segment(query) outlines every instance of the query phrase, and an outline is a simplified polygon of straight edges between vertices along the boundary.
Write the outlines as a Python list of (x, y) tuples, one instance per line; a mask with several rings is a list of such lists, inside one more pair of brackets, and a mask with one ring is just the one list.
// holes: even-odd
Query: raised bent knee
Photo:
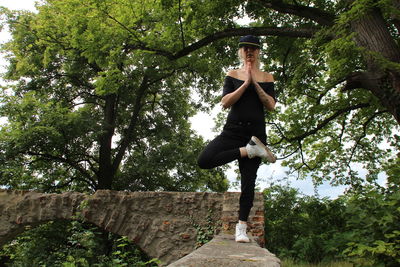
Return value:
[(213, 165), (212, 167), (209, 160), (205, 158), (200, 156), (197, 160), (197, 162), (198, 166), (202, 169), (209, 169), (213, 168)]

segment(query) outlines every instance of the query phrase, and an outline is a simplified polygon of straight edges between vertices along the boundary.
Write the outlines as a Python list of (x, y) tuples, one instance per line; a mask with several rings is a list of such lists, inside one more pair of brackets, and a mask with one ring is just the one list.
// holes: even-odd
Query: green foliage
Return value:
[[(355, 42), (356, 33), (352, 25), (357, 19), (366, 17), (366, 12), (379, 9), (384, 13), (388, 27), (395, 42), (399, 44), (399, 36), (393, 22), (394, 13), (398, 13), (393, 1), (356, 0), (356, 1), (290, 1), (276, 2), (250, 1), (246, 8), (248, 15), (256, 21), (252, 26), (259, 27), (285, 27), (299, 29), (316, 27), (320, 30), (311, 38), (294, 38), (278, 36), (266, 36), (265, 41), (265, 48), (263, 59), (264, 69), (272, 73), (277, 82), (278, 102), (276, 111), (267, 115), (267, 121), (269, 125), (268, 140), (273, 150), (283, 157), (282, 165), (288, 167), (302, 178), (310, 175), (318, 183), (327, 180), (337, 184), (357, 184), (361, 175), (354, 170), (354, 166), (361, 166), (369, 172), (369, 179), (375, 179), (378, 173), (383, 171), (383, 164), (388, 159), (394, 159), (399, 150), (399, 146), (394, 144), (390, 148), (390, 154), (384, 147), (399, 130), (398, 123), (382, 104), (382, 100), (373, 95), (370, 91), (359, 88), (345, 91), (346, 80), (354, 73), (368, 70), (366, 59), (372, 53)], [(304, 16), (300, 9), (314, 7), (333, 16), (332, 25), (321, 25)], [(382, 55), (374, 54), (373, 56), (380, 68), (387, 69), (391, 63), (391, 69), (398, 69), (398, 62), (389, 62), (382, 59)], [(292, 9), (284, 5), (292, 5), (301, 15), (291, 13)], [(388, 90), (389, 94), (396, 98), (396, 92)], [(393, 50), (393, 54), (399, 52), (397, 47)], [(274, 7), (266, 9), (264, 5)]]
[(26, 231), (16, 239), (12, 241), (0, 250), (0, 256), (4, 259), (8, 259), (5, 266), (61, 266), (59, 267), (92, 266), (102, 267), (109, 266), (157, 266), (158, 260), (148, 260), (144, 254), (132, 243), (125, 237), (121, 237), (101, 232), (98, 228), (88, 224), (76, 221), (70, 222), (57, 221), (47, 223)]
[[(0, 115), (8, 118), (8, 122), (0, 129), (1, 168), (0, 185), (15, 189), (37, 189), (48, 192), (58, 192), (67, 190), (90, 191), (100, 188), (131, 190), (163, 190), (186, 191), (204, 190), (223, 191), (227, 189), (227, 179), (220, 168), (211, 173), (196, 168), (196, 156), (205, 143), (190, 128), (188, 120), (202, 105), (191, 100), (191, 89), (201, 94), (201, 101), (213, 102), (221, 79), (221, 67), (232, 58), (216, 44), (204, 49), (198, 49), (188, 57), (174, 55), (187, 44), (199, 39), (207, 32), (224, 27), (233, 15), (221, 20), (208, 20), (207, 16), (193, 17), (193, 8), (202, 12), (210, 12), (220, 4), (212, 3), (205, 5), (200, 1), (79, 1), (75, 0), (57, 1), (50, 0), (38, 4), (38, 14), (2, 9), (2, 24), (9, 26), (13, 38), (1, 48), (10, 63), (4, 77), (9, 83), (3, 87)], [(234, 13), (234, 7), (223, 12)], [(218, 56), (210, 60), (210, 54)]]
[(340, 200), (331, 201), (328, 199), (319, 199), (315, 197), (302, 196), (297, 190), (288, 186), (274, 185), (264, 191), (266, 221), (265, 219), (266, 244), (266, 248), (283, 258), (291, 258), (297, 261), (314, 262), (329, 261), (334, 260), (339, 256), (340, 244), (334, 235), (343, 230), (345, 221), (344, 214), (344, 203)]
[(357, 266), (398, 266), (400, 262), (400, 228), (399, 224), (400, 218), (400, 193), (397, 189), (399, 176), (397, 176), (397, 181), (393, 184), (389, 183), (388, 189), (375, 186), (366, 187), (361, 190), (356, 192), (349, 198), (346, 213), (348, 218), (347, 223), (347, 227), (349, 234), (348, 238), (349, 240), (348, 247), (343, 253), (353, 259)]
[[(392, 159), (399, 150), (398, 144), (392, 143), (389, 152), (383, 144), (390, 143), (399, 126), (380, 99), (368, 91), (358, 88), (348, 91), (341, 90), (351, 74), (368, 70), (366, 58), (372, 55), (381, 67), (398, 70), (397, 62), (390, 62), (381, 55), (367, 51), (355, 42), (356, 33), (350, 25), (372, 10), (379, 10), (386, 20), (394, 41), (399, 42), (394, 20), (400, 17), (391, 0), (330, 1), (326, 0), (273, 2), (228, 0), (220, 1), (186, 0), (132, 1), (121, 0), (89, 1), (67, 0), (63, 1), (47, 0), (38, 5), (39, 13), (17, 12), (2, 9), (2, 23), (10, 28), (13, 39), (1, 48), (10, 62), (4, 78), (13, 83), (5, 86), (7, 93), (2, 98), (1, 115), (10, 119), (0, 134), (2, 185), (12, 188), (51, 190), (94, 190), (101, 187), (135, 190), (225, 190), (227, 182), (221, 169), (210, 175), (205, 170), (195, 169), (195, 157), (190, 152), (197, 153), (204, 143), (191, 129), (187, 120), (199, 110), (205, 110), (218, 102), (225, 70), (238, 65), (236, 37), (231, 39), (238, 27), (236, 21), (245, 17), (251, 18), (252, 30), (278, 29), (277, 33), (266, 34), (262, 58), (263, 68), (275, 76), (279, 102), (276, 112), (268, 113), (269, 141), (273, 150), (284, 158), (282, 164), (304, 177), (310, 174), (317, 183), (327, 179), (339, 184), (357, 184), (361, 178), (352, 166), (361, 166), (367, 170), (369, 179), (375, 179), (387, 160)], [(284, 34), (295, 30), (314, 29), (315, 35), (311, 38), (293, 38)], [(314, 8), (318, 17), (331, 21), (322, 25), (318, 21), (307, 16), (306, 8)], [(157, 175), (156, 184), (150, 186), (147, 175)], [(285, 5), (298, 6), (296, 15)], [(195, 184), (188, 182), (188, 169)], [(192, 93), (200, 94), (197, 101), (192, 99)], [(35, 102), (33, 110), (25, 103)], [(227, 37), (220, 40), (217, 33)]]
[(265, 221), (266, 243), (267, 248), (282, 258), (289, 258), (296, 262), (309, 262), (314, 263), (344, 260), (352, 263), (356, 266), (381, 266), (390, 267), (398, 266), (400, 261), (400, 229), (399, 225), (400, 217), (400, 193), (398, 189), (399, 179), (397, 175), (399, 160), (387, 164), (386, 169), (389, 177), (387, 186), (383, 187), (372, 183), (367, 183), (351, 190), (345, 195), (333, 200), (299, 195), (298, 191), (288, 186), (274, 185), (264, 191), (266, 219)]
[(192, 222), (192, 224), (196, 231), (196, 248), (200, 247), (205, 244), (212, 240), (216, 233), (216, 232), (220, 226), (218, 224), (213, 217), (213, 210), (211, 209), (210, 208), (204, 222), (199, 224), (199, 223)]
[(345, 262), (329, 262), (325, 263), (325, 262), (315, 264), (307, 263), (299, 263), (290, 259), (283, 259), (282, 262), (282, 267), (353, 267), (353, 264)]
[[(375, 9), (381, 13), (395, 44), (399, 43), (397, 23), (400, 14), (393, 0), (367, 0), (343, 1), (315, 0), (260, 1), (146, 0), (138, 1), (116, 0), (47, 0), (38, 4), (38, 13), (11, 11), (1, 7), (1, 28), (9, 27), (13, 39), (1, 47), (9, 63), (3, 77), (8, 83), (2, 88), (0, 115), (9, 119), (0, 129), (0, 186), (15, 189), (38, 189), (48, 193), (69, 190), (85, 192), (103, 188), (122, 190), (225, 191), (228, 185), (222, 168), (206, 172), (196, 167), (196, 158), (205, 142), (190, 129), (188, 119), (199, 110), (204, 110), (218, 102), (225, 69), (237, 66), (237, 43), (231, 32), (237, 28), (236, 19), (251, 17), (254, 29), (278, 29), (277, 33), (263, 37), (266, 44), (262, 57), (263, 69), (274, 74), (279, 103), (276, 111), (268, 114), (269, 142), (284, 159), (282, 163), (303, 176), (311, 175), (316, 184), (328, 179), (335, 184), (351, 185), (351, 196), (333, 201), (301, 196), (294, 190), (283, 187), (274, 187), (266, 191), (266, 209), (273, 219), (266, 224), (267, 232), (276, 233), (267, 242), (282, 255), (314, 261), (333, 258), (342, 251), (361, 264), (398, 264), (398, 229), (393, 222), (398, 221), (398, 188), (400, 174), (398, 154), (400, 150), (399, 126), (380, 99), (370, 92), (360, 88), (344, 91), (345, 81), (355, 72), (368, 71), (367, 58), (372, 57), (380, 67), (399, 71), (398, 62), (389, 61), (381, 55), (358, 46), (351, 25), (370, 11)], [(88, 248), (84, 258), (76, 247), (71, 255), (63, 252), (65, 264), (76, 265), (90, 264), (97, 241), (92, 241), (98, 235), (87, 233), (90, 239), (78, 238)], [(28, 234), (26, 245), (22, 241), (11, 247), (16, 259), (34, 261), (33, 239)], [(323, 24), (305, 15), (308, 7), (323, 12), (333, 20)], [(372, 184), (383, 170), (387, 172), (389, 184), (386, 191), (376, 186), (365, 186), (365, 180)], [(283, 34), (292, 30), (317, 30), (313, 38), (293, 38)], [(197, 41), (212, 38), (221, 31), (226, 37), (196, 47)], [(369, 172), (364, 180), (354, 169), (354, 165), (363, 167)], [(202, 228), (200, 242), (207, 239), (212, 229)], [(293, 14), (285, 5), (290, 5), (301, 13)], [(192, 100), (192, 92), (199, 94), (198, 100)], [(53, 258), (47, 260), (55, 262), (58, 256), (51, 254)], [(364, 220), (353, 218), (355, 212)], [(54, 234), (53, 239), (64, 240)]]

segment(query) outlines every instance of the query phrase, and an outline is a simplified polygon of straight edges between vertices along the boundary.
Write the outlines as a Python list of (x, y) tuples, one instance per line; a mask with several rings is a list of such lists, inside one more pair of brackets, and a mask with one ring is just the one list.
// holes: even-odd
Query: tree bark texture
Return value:
[[(365, 49), (364, 56), (367, 66), (367, 72), (357, 76), (364, 88), (371, 91), (380, 101), (383, 106), (391, 113), (400, 125), (400, 78), (399, 65), (395, 65), (400, 63), (400, 50), (390, 33), (387, 24), (378, 8), (373, 8), (356, 20), (352, 21), (351, 26), (352, 30), (356, 33), (356, 41), (357, 45)], [(378, 58), (381, 56), (384, 60)]]
[(281, 13), (291, 14), (312, 20), (316, 22), (322, 26), (332, 26), (334, 23), (335, 15), (324, 10), (318, 8), (307, 6), (296, 4), (288, 4), (281, 0), (254, 0), (256, 1), (266, 8), (269, 8), (277, 11)]
[(117, 98), (115, 94), (111, 94), (106, 96), (105, 104), (104, 109), (104, 123), (102, 132), (100, 135), (100, 141), (99, 162), (98, 185), (98, 189), (111, 189), (113, 177), (112, 162), (112, 138), (114, 134), (115, 130), (116, 110), (115, 112), (116, 102)]

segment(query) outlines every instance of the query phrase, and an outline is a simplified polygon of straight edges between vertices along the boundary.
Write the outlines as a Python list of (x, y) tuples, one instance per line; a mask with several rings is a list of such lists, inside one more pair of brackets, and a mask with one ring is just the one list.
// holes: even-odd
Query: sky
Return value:
[[(288, 176), (286, 173), (287, 170), (281, 166), (278, 160), (275, 164), (262, 164), (259, 169), (257, 175), (257, 186), (262, 190), (268, 187), (272, 183), (279, 183), (283, 184), (290, 183), (291, 186), (298, 189), (302, 193), (308, 195), (312, 195), (315, 193), (315, 189), (311, 180), (312, 179), (298, 180), (293, 176)], [(191, 118), (192, 128), (206, 140), (211, 140), (218, 134), (212, 131), (215, 125), (213, 119), (216, 115), (221, 110), (221, 106), (217, 106), (209, 113), (199, 113)], [(35, 0), (0, 0), (0, 5), (12, 9), (23, 9), (32, 11), (36, 10), (34, 6)], [(316, 188), (320, 197), (324, 197), (335, 198), (344, 192), (345, 188), (344, 186), (339, 186), (333, 187), (327, 182)], [(236, 168), (232, 162), (226, 174), (230, 182), (234, 182), (236, 177), (235, 170)], [(3, 43), (11, 37), (4, 29), (0, 34), (0, 42)], [(5, 62), (0, 53), (0, 72), (4, 71)], [(233, 187), (228, 191), (239, 191), (238, 187)]]

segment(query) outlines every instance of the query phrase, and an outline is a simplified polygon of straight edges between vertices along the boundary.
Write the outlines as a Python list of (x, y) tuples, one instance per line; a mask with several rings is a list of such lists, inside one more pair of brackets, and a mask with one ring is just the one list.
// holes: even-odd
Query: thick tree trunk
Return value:
[(112, 138), (114, 134), (115, 128), (115, 122), (116, 116), (115, 112), (116, 98), (116, 94), (108, 95), (107, 94), (106, 98), (104, 110), (104, 120), (103, 129), (100, 138), (99, 161), (98, 183), (98, 187), (95, 189), (111, 189), (114, 172), (112, 166)]
[(383, 17), (379, 9), (375, 8), (370, 10), (360, 18), (351, 23), (352, 30), (356, 33), (356, 41), (359, 46), (365, 48), (364, 56), (367, 66), (367, 72), (357, 76), (358, 79), (365, 79), (361, 81), (363, 88), (370, 90), (380, 101), (383, 106), (391, 113), (400, 125), (400, 74), (398, 66), (394, 66), (400, 63), (400, 50), (390, 33)]
[[(393, 12), (391, 15), (391, 20), (392, 18), (393, 23), (396, 28), (399, 34), (400, 32), (400, 15), (397, 13)], [(400, 0), (393, 0), (393, 9), (396, 10), (400, 10)]]
[(136, 97), (128, 128), (123, 135), (116, 155), (113, 160), (112, 167), (113, 171), (115, 172), (120, 164), (124, 156), (129, 145), (132, 141), (134, 137), (133, 133), (138, 123), (139, 119), (139, 114), (143, 105), (143, 100), (146, 96), (146, 92), (148, 89), (149, 76), (145, 73), (141, 84), (137, 91)]

